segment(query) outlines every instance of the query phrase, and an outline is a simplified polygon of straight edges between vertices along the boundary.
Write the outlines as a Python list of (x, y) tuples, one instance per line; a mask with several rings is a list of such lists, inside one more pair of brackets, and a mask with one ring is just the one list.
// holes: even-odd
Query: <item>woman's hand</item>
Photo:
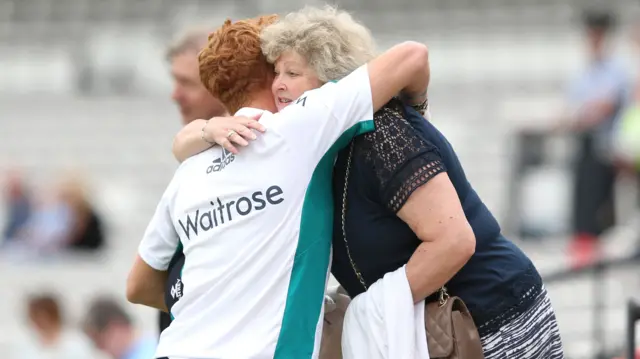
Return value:
[(202, 139), (210, 144), (217, 144), (223, 147), (236, 155), (239, 151), (234, 145), (247, 146), (251, 140), (255, 140), (258, 136), (251, 130), (256, 130), (263, 133), (267, 130), (258, 121), (262, 114), (250, 117), (241, 116), (219, 117), (215, 117), (207, 121), (202, 130)]

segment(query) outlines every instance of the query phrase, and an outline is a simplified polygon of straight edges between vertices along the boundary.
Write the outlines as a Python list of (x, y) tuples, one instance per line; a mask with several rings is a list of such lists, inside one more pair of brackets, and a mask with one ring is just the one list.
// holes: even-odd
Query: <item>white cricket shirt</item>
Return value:
[[(219, 147), (214, 147), (187, 160), (179, 167), (164, 194), (139, 246), (139, 254), (146, 263), (158, 270), (166, 270), (180, 242), (186, 258), (182, 274), (183, 295), (172, 309), (174, 320), (161, 336), (156, 356), (175, 358), (250, 359), (296, 359), (317, 358), (322, 330), (323, 299), (330, 268), (333, 209), (331, 181), (335, 155), (356, 135), (373, 130), (372, 96), (366, 64), (342, 80), (305, 93), (292, 104), (277, 114), (264, 112), (260, 120), (268, 131), (235, 156)], [(236, 115), (248, 115), (260, 110), (244, 108)]]

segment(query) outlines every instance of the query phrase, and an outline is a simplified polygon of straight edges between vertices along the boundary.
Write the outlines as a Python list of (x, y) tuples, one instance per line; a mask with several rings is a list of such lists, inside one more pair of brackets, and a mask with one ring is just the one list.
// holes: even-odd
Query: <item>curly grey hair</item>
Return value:
[(262, 50), (268, 61), (273, 63), (286, 51), (294, 51), (304, 57), (315, 71), (320, 81), (325, 82), (342, 78), (370, 60), (375, 56), (375, 43), (369, 30), (364, 26), (352, 18), (350, 14), (330, 6), (322, 8), (316, 8), (308, 6), (299, 11), (290, 13), (275, 23), (265, 28), (261, 35)]

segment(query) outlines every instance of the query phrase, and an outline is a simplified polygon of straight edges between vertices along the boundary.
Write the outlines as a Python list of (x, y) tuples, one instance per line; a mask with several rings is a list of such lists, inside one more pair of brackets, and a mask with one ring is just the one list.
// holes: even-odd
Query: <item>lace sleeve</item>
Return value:
[(444, 164), (436, 147), (421, 137), (404, 117), (402, 110), (395, 106), (385, 106), (374, 115), (375, 131), (362, 136), (362, 148), (366, 162), (372, 167), (377, 179), (381, 201), (394, 213), (399, 211), (413, 192), (438, 174), (446, 171)]

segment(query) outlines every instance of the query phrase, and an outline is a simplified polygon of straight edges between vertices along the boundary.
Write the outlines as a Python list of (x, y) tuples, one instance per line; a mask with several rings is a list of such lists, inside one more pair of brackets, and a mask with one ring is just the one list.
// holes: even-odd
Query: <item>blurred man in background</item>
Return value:
[(151, 337), (139, 336), (130, 317), (119, 303), (113, 300), (106, 298), (96, 299), (90, 306), (84, 321), (84, 329), (86, 333), (93, 342), (97, 348), (113, 359), (150, 359), (154, 358), (157, 341)]
[[(209, 29), (205, 27), (197, 27), (190, 29), (179, 35), (169, 47), (167, 51), (167, 58), (171, 67), (171, 74), (173, 81), (173, 87), (172, 98), (178, 106), (182, 117), (182, 124), (185, 125), (196, 119), (209, 119), (213, 117), (226, 115), (227, 111), (219, 100), (211, 95), (201, 83), (199, 71), (198, 54), (208, 40)], [(159, 312), (159, 328), (161, 333), (171, 323), (171, 316), (167, 313)], [(171, 262), (169, 273), (179, 263), (184, 262), (184, 256), (178, 251)], [(172, 275), (169, 279), (168, 287), (174, 287), (181, 286), (180, 276)], [(172, 294), (168, 293), (174, 301), (179, 299), (177, 291)]]
[[(635, 176), (638, 181), (638, 187), (640, 190), (640, 77), (636, 76), (633, 81), (630, 100), (622, 115), (617, 127), (616, 136), (617, 153), (622, 168), (627, 175)], [(640, 59), (640, 22), (638, 20), (632, 30), (631, 37), (636, 55)], [(636, 63), (635, 66), (637, 71), (639, 63)], [(640, 195), (638, 202), (640, 205)]]
[(27, 306), (27, 315), (29, 323), (34, 335), (15, 346), (9, 355), (9, 359), (37, 359), (41, 358), (64, 359), (85, 359), (94, 357), (94, 353), (88, 340), (78, 331), (66, 326), (62, 310), (56, 297), (49, 294), (44, 294), (30, 297)]
[(182, 117), (182, 123), (186, 124), (196, 119), (207, 119), (226, 114), (226, 110), (220, 101), (212, 96), (201, 83), (200, 79), (198, 61), (198, 54), (201, 49), (207, 42), (209, 32), (207, 28), (192, 28), (180, 35), (169, 47), (167, 53), (167, 58), (171, 67), (171, 74), (174, 83), (172, 95), (172, 98), (178, 106)]
[(571, 111), (570, 129), (575, 133), (579, 143), (574, 165), (573, 236), (571, 250), (574, 268), (592, 262), (598, 252), (598, 237), (605, 231), (614, 225), (614, 188), (616, 172), (612, 147), (613, 128), (629, 95), (630, 87), (630, 79), (623, 65), (612, 57), (609, 46), (609, 38), (616, 24), (616, 19), (613, 14), (601, 10), (585, 12), (583, 19), (589, 54), (589, 61), (586, 67), (570, 85), (569, 100)]

